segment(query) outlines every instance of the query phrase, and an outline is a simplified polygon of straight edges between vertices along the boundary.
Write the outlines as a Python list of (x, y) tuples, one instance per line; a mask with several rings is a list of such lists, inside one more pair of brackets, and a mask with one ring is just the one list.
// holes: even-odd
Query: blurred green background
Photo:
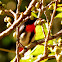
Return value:
[[(16, 47), (15, 49), (16, 45), (16, 42), (14, 38), (13, 37), (13, 33), (12, 35), (13, 32), (12, 30), (12, 33), (9, 35), (0, 40), (0, 48), (2, 48), (15, 51)], [(0, 62), (8, 62), (14, 58), (15, 57), (15, 53), (11, 53), (2, 51), (0, 51)], [(11, 9), (15, 12), (16, 11), (16, 7), (17, 1), (16, 0), (0, 0), (1, 1), (2, 1), (2, 3), (6, 4), (7, 9)], [(62, 19), (55, 19), (55, 21), (53, 25), (52, 32), (53, 30), (53, 34), (57, 32), (61, 29), (61, 21)], [(4, 15), (0, 15), (0, 33), (6, 29), (7, 29), (6, 24), (4, 21), (4, 17), (9, 15), (6, 14)], [(23, 0), (21, 5), (20, 10), (21, 12), (25, 10), (25, 6), (28, 6), (30, 1), (32, 0)], [(53, 11), (47, 11), (48, 16), (50, 13), (51, 12)], [(45, 18), (45, 15), (43, 13), (42, 18)], [(47, 3), (51, 1), (49, 0), (50, 1), (46, 0), (46, 4)], [(14, 19), (12, 18), (11, 16), (12, 20)], [(49, 18), (50, 20), (50, 15)], [(54, 26), (54, 24), (55, 24), (55, 25)]]

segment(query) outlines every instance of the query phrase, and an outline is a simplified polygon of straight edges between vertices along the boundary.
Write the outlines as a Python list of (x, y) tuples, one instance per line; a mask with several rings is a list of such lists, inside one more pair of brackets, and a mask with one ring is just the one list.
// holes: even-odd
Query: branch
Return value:
[(37, 0), (32, 0), (30, 4), (25, 12), (21, 14), (17, 21), (14, 21), (12, 25), (7, 29), (1, 33), (0, 34), (0, 39), (1, 39), (6, 36), (10, 34), (15, 27), (16, 29), (16, 25), (17, 27), (25, 17), (29, 14), (30, 14), (32, 6), (35, 5), (36, 1)]
[(45, 33), (43, 24), (40, 26), (42, 26), (42, 30), (45, 38), (46, 38), (46, 34)]
[(53, 1), (52, 1), (46, 6), (45, 7), (43, 10), (47, 9), (52, 3), (56, 2), (56, 0), (55, 0)]
[(52, 25), (55, 14), (57, 6), (57, 2), (56, 0), (54, 10), (52, 16), (51, 15), (51, 20), (49, 28), (48, 33), (45, 39), (45, 49), (44, 54), (47, 55), (47, 45), (50, 33), (50, 32)]
[(17, 9), (16, 13), (19, 14), (20, 10), (20, 5), (21, 7), (22, 0), (17, 0), (18, 2)]
[[(44, 1), (42, 0), (42, 4), (40, 1), (40, 6), (42, 7), (39, 8), (39, 12), (37, 18), (40, 18), (43, 12), (43, 6), (42, 8), (43, 4)], [(46, 37), (44, 29), (43, 24), (41, 25), (42, 27), (42, 29), (45, 39)]]
[[(53, 48), (58, 45), (53, 45), (49, 44), (48, 46), (47, 44), (47, 47), (51, 47)], [(44, 44), (40, 44), (38, 45), (43, 45), (44, 47)]]
[(32, 0), (27, 9), (24, 13), (24, 15), (29, 15), (31, 11), (31, 8), (36, 4), (37, 0)]
[[(23, 20), (21, 19), (25, 18), (25, 15), (27, 16), (30, 12), (33, 5), (35, 5), (36, 1), (37, 0), (32, 0), (26, 11), (23, 13), (24, 15), (22, 16), (22, 13), (20, 16), (18, 20), (13, 22), (13, 24), (6, 30), (1, 33), (0, 34), (0, 39), (1, 39), (6, 36), (9, 35), (16, 26), (20, 24), (19, 23)], [(49, 6), (50, 5), (54, 2), (51, 2), (50, 4), (46, 6), (43, 10), (47, 9)], [(31, 5), (31, 6), (30, 7), (30, 5)]]
[(56, 38), (61, 35), (62, 35), (62, 30), (61, 30), (49, 38), (49, 40)]
[(15, 51), (5, 49), (1, 48), (0, 47), (0, 51), (8, 52), (13, 53), (15, 53)]
[(40, 18), (43, 12), (42, 7), (42, 2), (40, 2), (40, 6), (41, 6), (38, 11), (39, 11), (38, 14), (37, 18)]
[[(10, 10), (4, 10), (5, 13), (12, 16), (15, 17), (15, 13), (11, 9)], [(9, 12), (11, 12), (9, 13)], [(10, 14), (11, 13), (11, 14)]]
[(38, 18), (41, 17), (42, 13), (53, 3), (56, 1), (51, 1), (49, 4), (42, 9), (43, 8), (37, 9), (39, 11), (38, 16)]
[(44, 13), (46, 17), (46, 20), (48, 24), (48, 30), (49, 28), (49, 20), (45, 9)]
[(16, 47), (16, 52), (17, 62), (21, 61), (20, 60), (19, 49), (19, 35), (20, 37), (19, 31), (19, 27), (16, 27), (17, 36)]
[(55, 56), (53, 55), (45, 57), (47, 56), (42, 56), (41, 54), (41, 57), (40, 57), (33, 62), (39, 62), (45, 59), (55, 58)]

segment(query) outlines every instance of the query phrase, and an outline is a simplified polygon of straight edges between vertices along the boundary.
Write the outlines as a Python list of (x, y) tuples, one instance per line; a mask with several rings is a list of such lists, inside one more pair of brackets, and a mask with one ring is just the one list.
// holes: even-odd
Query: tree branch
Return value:
[[(15, 17), (15, 13), (11, 9), (10, 10), (4, 10), (5, 13), (10, 15), (12, 16)], [(11, 12), (9, 13), (9, 12)], [(11, 13), (11, 14), (10, 14)]]
[(45, 59), (55, 58), (55, 56), (53, 55), (49, 56), (42, 56), (35, 60), (34, 62), (39, 62)]
[(55, 14), (57, 6), (57, 2), (56, 0), (54, 10), (52, 16), (51, 15), (51, 20), (49, 28), (48, 33), (45, 39), (45, 48), (44, 55), (47, 55), (47, 45), (50, 33), (50, 32), (52, 25)]
[(11, 53), (15, 53), (15, 51), (9, 50), (2, 48), (0, 48), (0, 51), (9, 52)]
[(36, 1), (37, 0), (32, 0), (26, 11), (20, 15), (20, 17), (16, 20), (18, 21), (14, 21), (12, 25), (7, 29), (1, 33), (0, 34), (0, 39), (1, 39), (6, 36), (10, 34), (15, 27), (16, 29), (16, 25), (17, 27), (25, 17), (29, 14), (30, 14), (32, 6), (35, 5)]
[(48, 24), (48, 30), (49, 28), (49, 20), (45, 9), (44, 13), (46, 17), (46, 20)]
[(20, 5), (21, 7), (22, 0), (17, 0), (18, 2), (17, 6), (17, 10), (16, 13), (19, 14), (20, 10)]
[(17, 36), (16, 47), (16, 52), (17, 62), (21, 61), (20, 60), (19, 49), (19, 35), (20, 37), (19, 31), (19, 27), (16, 27)]

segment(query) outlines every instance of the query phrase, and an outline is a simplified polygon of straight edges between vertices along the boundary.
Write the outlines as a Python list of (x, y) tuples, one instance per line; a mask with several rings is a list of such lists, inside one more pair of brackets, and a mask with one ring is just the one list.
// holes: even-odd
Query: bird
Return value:
[[(36, 19), (30, 20), (30, 19), (22, 24), (20, 27), (19, 32), (20, 30), (20, 38), (19, 36), (20, 41), (19, 41), (24, 47), (29, 45), (31, 43), (37, 40), (35, 40), (36, 33), (36, 29), (35, 31), (36, 25), (41, 24), (45, 22), (43, 19), (39, 18), (34, 18)], [(24, 49), (22, 48), (18, 49), (21, 51)]]
[(20, 43), (24, 46), (26, 46), (35, 40), (35, 26), (34, 21), (35, 23), (36, 19), (32, 20), (29, 19), (29, 20), (21, 25), (20, 29), (20, 31), (22, 27), (23, 29), (20, 33)]

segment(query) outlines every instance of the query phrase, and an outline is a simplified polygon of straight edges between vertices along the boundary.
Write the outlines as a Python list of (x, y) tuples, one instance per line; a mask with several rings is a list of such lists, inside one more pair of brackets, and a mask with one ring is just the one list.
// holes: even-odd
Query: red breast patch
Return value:
[(27, 25), (26, 27), (26, 31), (29, 32), (33, 32), (34, 31), (35, 33), (35, 27), (34, 23), (30, 25)]
[(22, 47), (19, 47), (19, 52), (20, 52), (24, 49)]

